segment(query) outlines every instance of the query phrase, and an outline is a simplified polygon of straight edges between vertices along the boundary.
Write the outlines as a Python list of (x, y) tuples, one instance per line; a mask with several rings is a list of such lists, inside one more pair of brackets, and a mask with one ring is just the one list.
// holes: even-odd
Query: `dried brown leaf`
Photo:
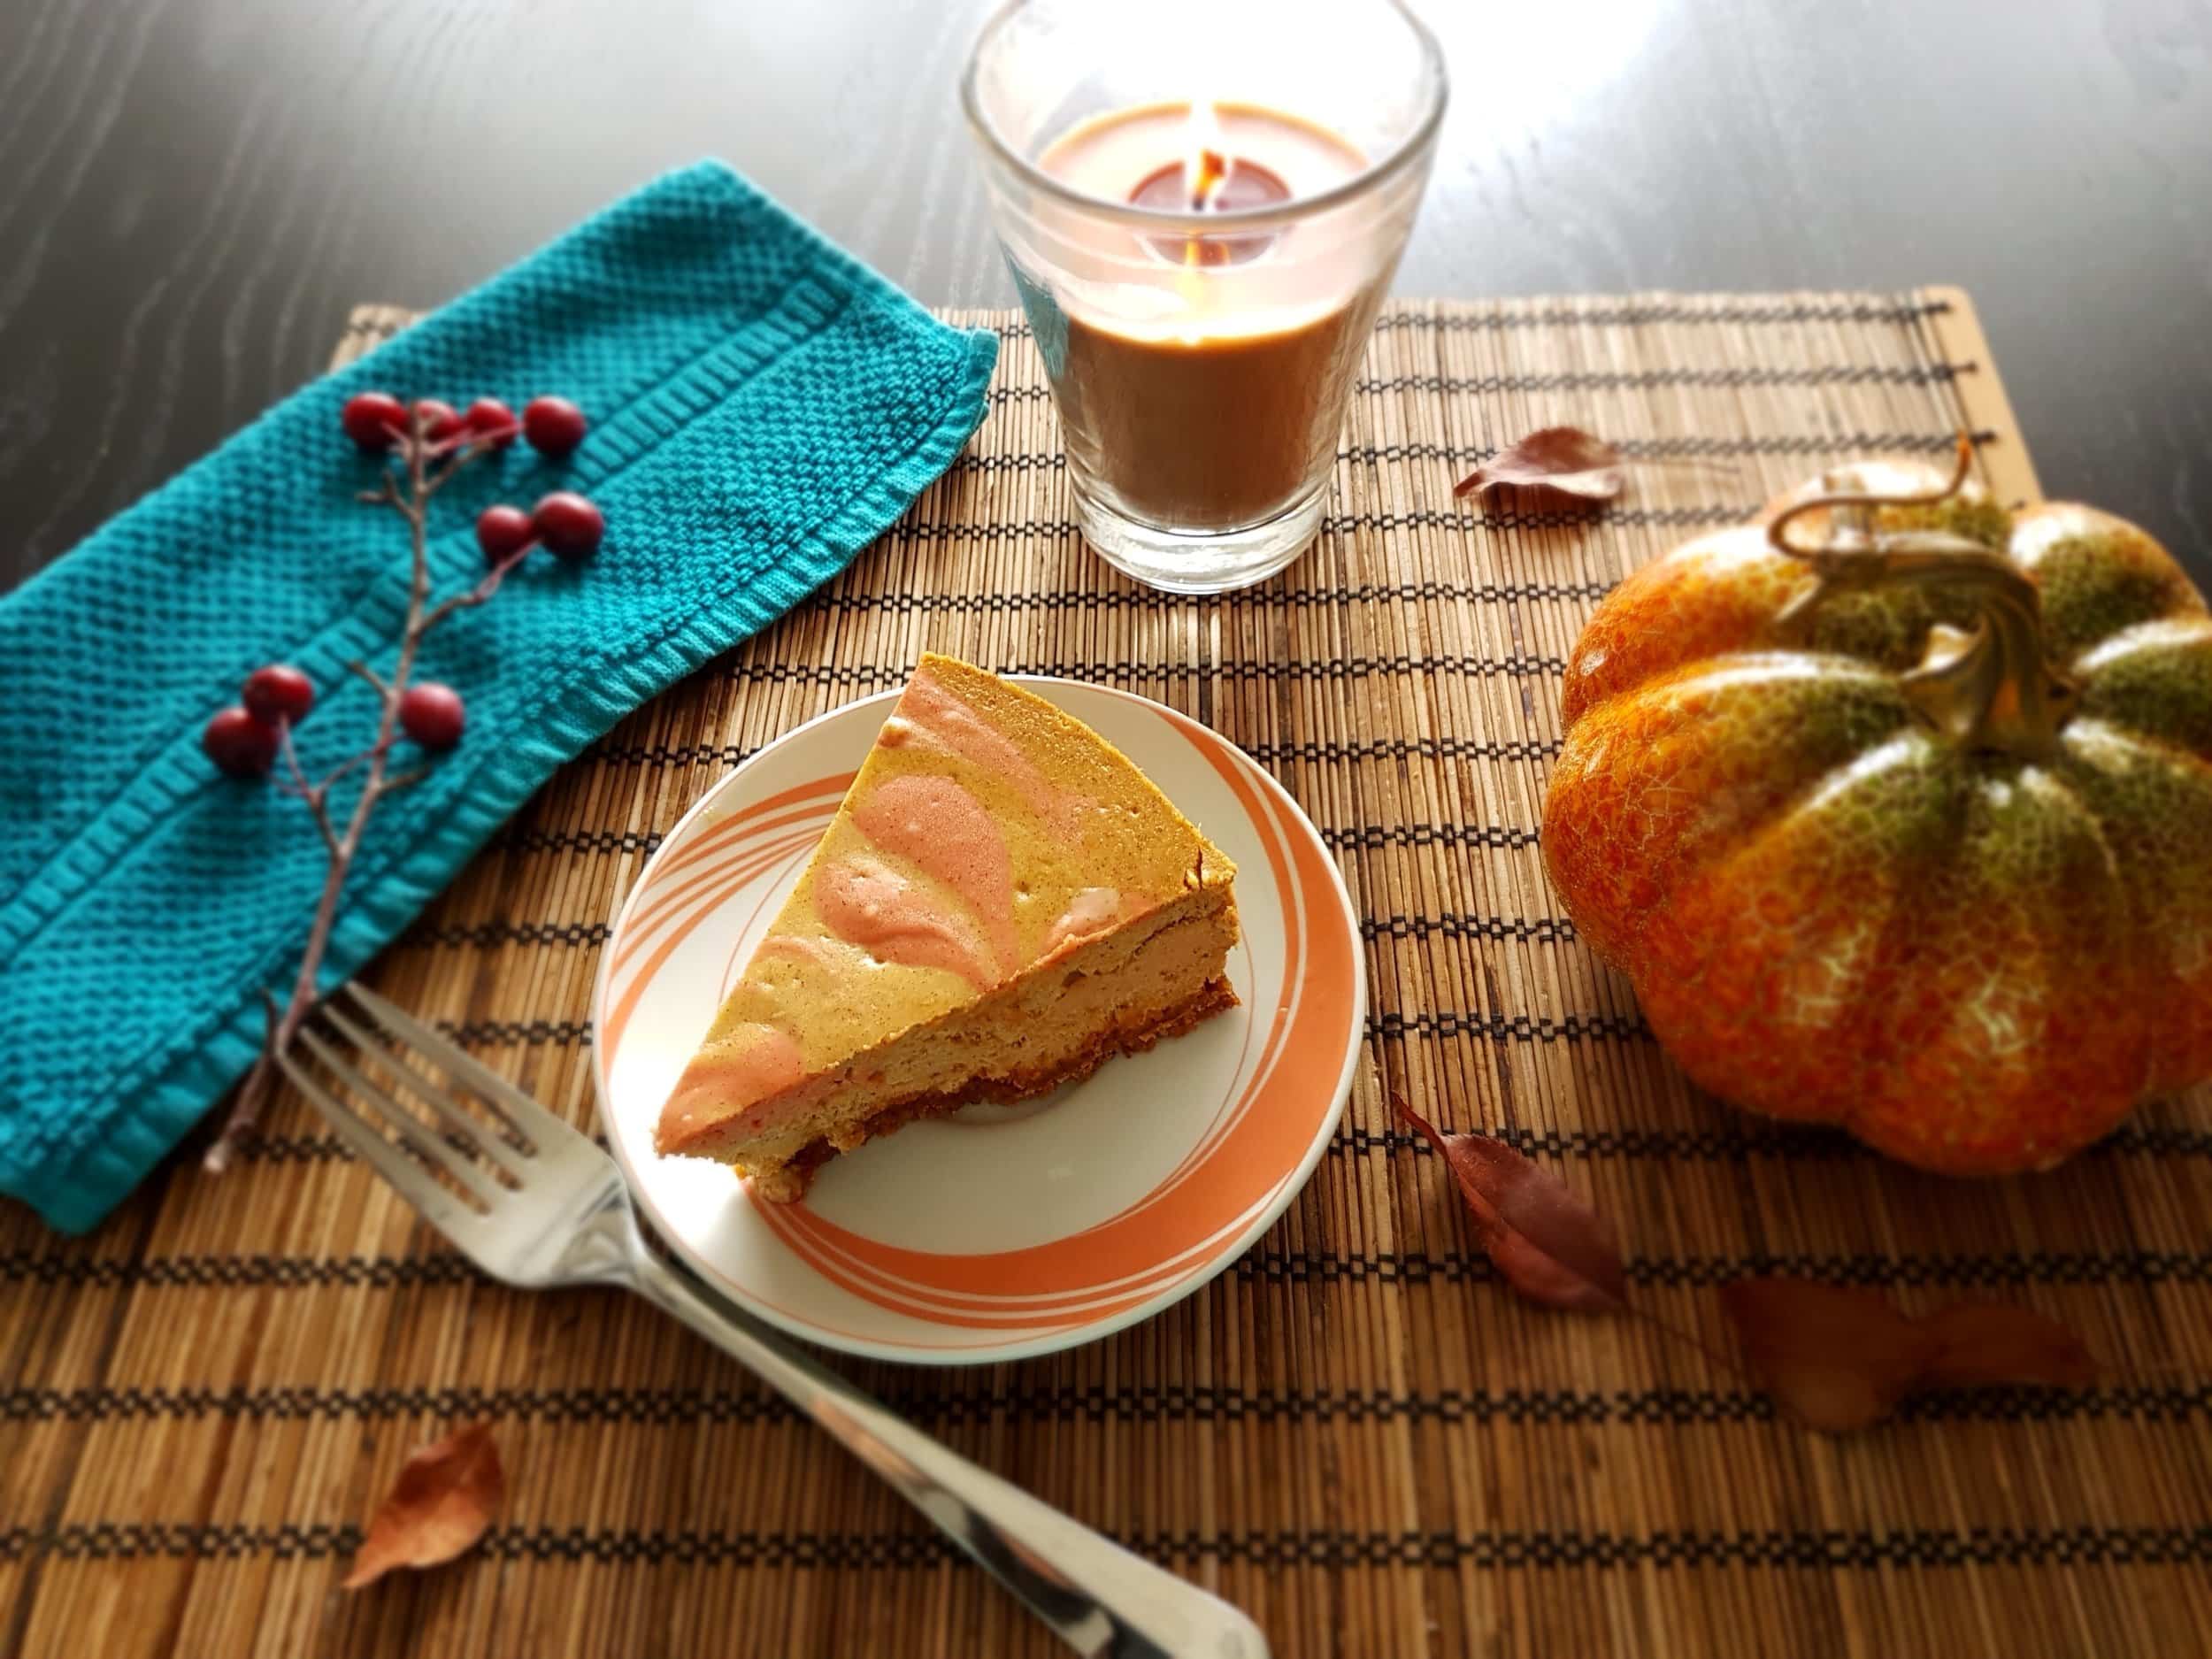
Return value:
[(1811, 1427), (1839, 1432), (1869, 1426), (1885, 1417), (1923, 1379), (1937, 1346), (1930, 1333), (1875, 1292), (1784, 1278), (1734, 1280), (1720, 1291), (1723, 1310), (1734, 1325), (1753, 1372), (1776, 1401)]
[(488, 1424), (469, 1425), (410, 1455), (393, 1487), (377, 1509), (343, 1588), (357, 1589), (399, 1567), (423, 1568), (448, 1562), (467, 1550), (483, 1535), (503, 1497), (504, 1477)]
[(1925, 1372), (1926, 1386), (1960, 1387), (2021, 1385), (2082, 1387), (2093, 1384), (2099, 1369), (2082, 1340), (2055, 1321), (2032, 1310), (2010, 1304), (1978, 1302), (1954, 1304), (1923, 1320), (1938, 1344)]
[(1440, 1133), (1400, 1098), (1393, 1097), (1394, 1109), (1436, 1148), (1452, 1171), (1474, 1219), (1479, 1243), (1506, 1280), (1522, 1294), (1548, 1306), (1573, 1311), (1620, 1312), (1627, 1310), (1625, 1269), (1610, 1226), (1563, 1182), (1510, 1147), (1486, 1135)]
[(1624, 491), (1626, 475), (1621, 453), (1615, 446), (1579, 428), (1563, 426), (1544, 428), (1530, 434), (1463, 479), (1454, 488), (1454, 496), (1482, 495), (1501, 486), (1551, 489), (1592, 501), (1611, 501)]
[(2081, 1340), (2055, 1322), (2030, 1310), (1994, 1303), (1959, 1304), (1918, 1320), (1907, 1317), (1877, 1292), (1783, 1278), (1739, 1280), (1722, 1287), (1722, 1303), (1755, 1377), (1780, 1404), (1811, 1427), (1838, 1432), (1866, 1427), (1886, 1417), (1906, 1395), (1925, 1388), (2035, 1383), (2078, 1387), (2094, 1379), (2095, 1366)]

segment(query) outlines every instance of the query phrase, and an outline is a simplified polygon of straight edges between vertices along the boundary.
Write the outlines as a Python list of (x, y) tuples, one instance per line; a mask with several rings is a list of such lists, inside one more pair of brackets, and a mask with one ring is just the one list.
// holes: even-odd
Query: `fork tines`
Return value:
[[(519, 1187), (549, 1124), (572, 1133), (519, 1090), (426, 1025), (362, 987), (349, 985), (329, 995), (299, 1033), (295, 1051), (278, 1056), (282, 1071), (330, 1122), (334, 1130), (437, 1224), (489, 1215), (503, 1191)], [(311, 1056), (326, 1077), (302, 1063)]]

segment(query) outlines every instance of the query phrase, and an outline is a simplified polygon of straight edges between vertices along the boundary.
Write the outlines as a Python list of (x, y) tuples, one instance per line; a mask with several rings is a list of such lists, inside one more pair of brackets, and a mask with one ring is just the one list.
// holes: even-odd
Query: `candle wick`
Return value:
[(1201, 149), (1195, 175), (1191, 181), (1189, 211), (1195, 212), (1210, 211), (1228, 178), (1231, 164), (1221, 153), (1210, 149)]

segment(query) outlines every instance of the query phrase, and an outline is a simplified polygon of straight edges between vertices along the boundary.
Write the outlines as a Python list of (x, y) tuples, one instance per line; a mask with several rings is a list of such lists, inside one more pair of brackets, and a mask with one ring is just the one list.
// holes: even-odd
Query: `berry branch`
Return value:
[(281, 751), (290, 780), (286, 790), (306, 803), (334, 862), (348, 856), (335, 829), (327, 807), (327, 788), (338, 774), (334, 772), (318, 786), (310, 786), (300, 764), (292, 735), (289, 719), (280, 722), (279, 733)]
[[(454, 613), (488, 603), (533, 550), (541, 546), (567, 561), (589, 557), (603, 535), (604, 518), (587, 498), (566, 490), (547, 495), (529, 514), (507, 504), (486, 508), (475, 527), (488, 568), (475, 584), (434, 604), (428, 553), (430, 506), (440, 491), (467, 466), (523, 437), (548, 455), (566, 456), (587, 432), (583, 413), (564, 398), (533, 399), (519, 420), (497, 399), (479, 399), (464, 416), (434, 399), (408, 405), (384, 393), (363, 393), (348, 401), (342, 419), (346, 433), (365, 452), (397, 452), (400, 467), (386, 466), (377, 488), (358, 492), (360, 502), (394, 510), (408, 525), (411, 557), (408, 608), (389, 676), (358, 660), (346, 664), (379, 697), (374, 740), (315, 780), (307, 778), (294, 742), (293, 727), (315, 704), (315, 687), (297, 668), (274, 664), (255, 671), (245, 684), (241, 704), (212, 716), (203, 734), (203, 748), (220, 769), (238, 778), (262, 778), (280, 755), (286, 772), (283, 791), (303, 803), (328, 852), (328, 866), (289, 998), (281, 1007), (265, 991), (268, 1014), (265, 1042), (203, 1164), (211, 1174), (226, 1170), (240, 1141), (252, 1132), (276, 1080), (276, 1057), (288, 1047), (318, 1000), (319, 974), (348, 874), (378, 803), (427, 775), (426, 765), (393, 772), (391, 759), (403, 740), (433, 753), (449, 749), (462, 739), (465, 705), (452, 687), (411, 679), (423, 638)], [(332, 791), (358, 771), (360, 781), (341, 826)]]

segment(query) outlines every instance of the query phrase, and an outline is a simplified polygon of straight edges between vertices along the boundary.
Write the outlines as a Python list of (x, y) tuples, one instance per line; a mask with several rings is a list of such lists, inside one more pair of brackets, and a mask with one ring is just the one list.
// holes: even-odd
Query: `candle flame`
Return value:
[[(1224, 142), (1217, 113), (1210, 99), (1193, 98), (1185, 126), (1182, 164), (1182, 189), (1189, 212), (1212, 211), (1234, 168), (1234, 161), (1224, 155)], [(1195, 267), (1218, 262), (1200, 238), (1187, 238), (1182, 258), (1186, 266)]]
[(1216, 108), (1210, 100), (1195, 99), (1191, 103), (1185, 127), (1182, 178), (1185, 196), (1192, 212), (1210, 211), (1232, 174), (1235, 163), (1225, 155), (1223, 137)]

